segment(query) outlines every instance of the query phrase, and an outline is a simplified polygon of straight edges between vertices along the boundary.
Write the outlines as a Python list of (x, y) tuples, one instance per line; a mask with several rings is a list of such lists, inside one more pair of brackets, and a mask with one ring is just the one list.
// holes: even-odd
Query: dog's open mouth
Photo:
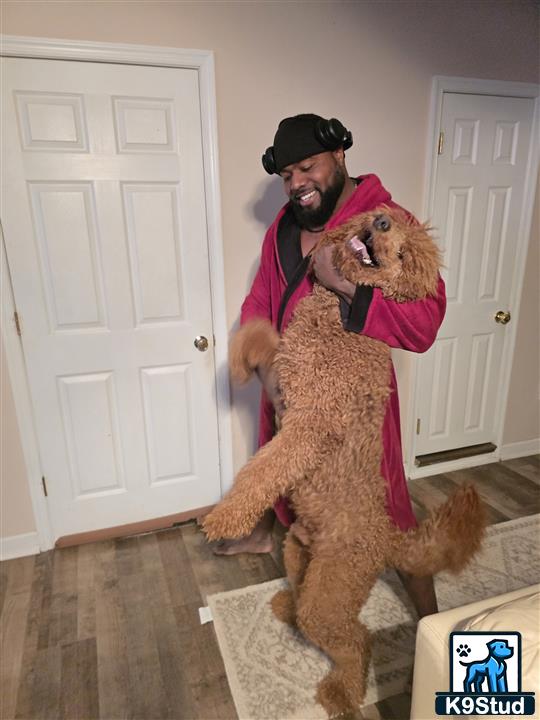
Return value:
[(377, 267), (378, 263), (373, 251), (373, 236), (371, 231), (367, 229), (360, 235), (355, 235), (348, 240), (347, 243), (349, 247), (363, 265), (366, 266)]

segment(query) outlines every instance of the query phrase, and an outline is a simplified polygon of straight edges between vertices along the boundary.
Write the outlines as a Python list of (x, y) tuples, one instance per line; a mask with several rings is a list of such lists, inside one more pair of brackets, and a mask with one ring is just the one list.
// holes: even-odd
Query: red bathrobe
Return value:
[[(437, 297), (402, 303), (385, 299), (379, 289), (374, 290), (361, 334), (382, 341), (391, 347), (424, 353), (433, 343), (445, 313), (446, 303), (444, 282), (440, 277)], [(405, 478), (402, 455), (399, 404), (395, 373), (392, 365), (390, 383), (391, 391), (382, 431), (383, 452), (381, 471), (387, 483), (387, 508), (390, 516), (399, 528), (405, 530), (416, 525)], [(280, 264), (277, 246), (277, 231), (279, 223), (288, 206), (284, 206), (265, 235), (259, 268), (249, 293), (241, 308), (241, 324), (254, 317), (266, 317), (277, 327), (279, 307), (287, 282)], [(353, 194), (326, 225), (327, 230), (346, 222), (353, 215), (374, 209), (381, 204), (397, 207), (375, 174), (358, 177), (360, 182)], [(273, 436), (273, 407), (263, 390), (260, 410), (259, 447), (268, 442)], [(287, 327), (298, 301), (312, 291), (313, 280), (307, 275), (300, 283), (290, 298), (283, 314), (282, 331)], [(284, 525), (289, 526), (295, 517), (283, 498), (275, 506), (277, 516)]]

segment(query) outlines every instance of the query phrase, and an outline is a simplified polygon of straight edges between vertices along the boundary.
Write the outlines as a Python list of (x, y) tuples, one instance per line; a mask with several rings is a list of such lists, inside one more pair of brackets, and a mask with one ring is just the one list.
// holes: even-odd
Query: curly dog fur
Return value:
[[(267, 508), (271, 507), (281, 494), (288, 496), (298, 518), (285, 538), (284, 559), (291, 590), (280, 591), (272, 600), (273, 611), (281, 620), (293, 624), (332, 659), (335, 667), (319, 684), (317, 698), (331, 716), (358, 707), (364, 697), (371, 645), (366, 627), (357, 618), (380, 572), (387, 566), (417, 575), (430, 575), (445, 569), (460, 571), (480, 546), (485, 527), (484, 512), (474, 487), (464, 486), (417, 528), (404, 533), (394, 526), (386, 510), (386, 484), (380, 473), (382, 450), (382, 427), (389, 394), (390, 350), (384, 343), (343, 329), (337, 295), (316, 283), (312, 294), (299, 303), (293, 318), (281, 340), (268, 321), (259, 318), (243, 326), (232, 343), (231, 362), (232, 375), (244, 380), (257, 366), (275, 366), (285, 409), (280, 430), (270, 443), (261, 448), (238, 474), (232, 490), (206, 518), (203, 525), (209, 539), (248, 535)], [(385, 296), (396, 301), (416, 300), (436, 293), (440, 257), (426, 226), (413, 224), (404, 214), (386, 207), (358, 216), (323, 237), (321, 243), (334, 245), (333, 265), (350, 281), (380, 287)]]

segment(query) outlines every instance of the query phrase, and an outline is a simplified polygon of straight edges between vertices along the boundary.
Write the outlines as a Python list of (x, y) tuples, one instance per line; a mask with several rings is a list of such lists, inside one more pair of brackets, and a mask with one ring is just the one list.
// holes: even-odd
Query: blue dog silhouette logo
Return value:
[(518, 692), (520, 688), (521, 635), (516, 632), (488, 632), (466, 631), (452, 633), (450, 639), (450, 670), (452, 691), (470, 694), (480, 694)]
[(450, 664), (450, 691), (436, 693), (435, 704), (436, 715), (501, 715), (524, 716), (534, 714), (535, 702), (534, 693), (521, 690), (521, 636), (519, 632), (500, 632), (465, 631), (451, 633), (449, 638)]
[[(507, 639), (494, 639), (486, 644), (487, 650), (487, 656), (481, 661), (464, 662), (460, 660), (460, 664), (466, 667), (466, 673), (463, 682), (463, 690), (468, 693), (479, 693), (483, 692), (496, 693), (508, 692), (507, 671), (506, 661), (514, 655), (514, 648), (510, 647)], [(458, 655), (463, 658), (466, 646), (461, 645), (461, 652), (458, 647)]]

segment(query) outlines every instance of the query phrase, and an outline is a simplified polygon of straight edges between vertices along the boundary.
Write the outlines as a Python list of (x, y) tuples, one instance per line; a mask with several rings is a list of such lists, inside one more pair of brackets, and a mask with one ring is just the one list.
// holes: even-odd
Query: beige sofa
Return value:
[(426, 617), (420, 621), (417, 632), (411, 713), (411, 720), (429, 720), (442, 717), (435, 714), (435, 692), (448, 692), (449, 686), (449, 634), (455, 630), (496, 631), (519, 631), (522, 635), (522, 690), (536, 692), (536, 713), (531, 718), (539, 718), (540, 670), (540, 584), (485, 600)]

